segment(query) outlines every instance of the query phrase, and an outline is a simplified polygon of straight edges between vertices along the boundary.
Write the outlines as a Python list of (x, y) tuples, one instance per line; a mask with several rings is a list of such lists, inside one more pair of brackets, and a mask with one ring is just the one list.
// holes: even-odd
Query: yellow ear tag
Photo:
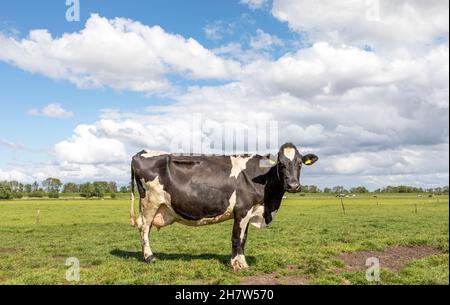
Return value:
[(307, 165), (310, 165), (312, 162), (313, 161), (309, 159), (305, 161), (306, 166)]

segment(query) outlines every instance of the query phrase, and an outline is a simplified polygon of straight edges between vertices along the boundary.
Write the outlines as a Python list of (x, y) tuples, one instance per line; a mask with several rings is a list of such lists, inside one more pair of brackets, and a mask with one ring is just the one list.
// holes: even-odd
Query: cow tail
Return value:
[(130, 218), (131, 226), (135, 227), (137, 222), (136, 223), (135, 208), (135, 174), (132, 166), (131, 169), (131, 199)]

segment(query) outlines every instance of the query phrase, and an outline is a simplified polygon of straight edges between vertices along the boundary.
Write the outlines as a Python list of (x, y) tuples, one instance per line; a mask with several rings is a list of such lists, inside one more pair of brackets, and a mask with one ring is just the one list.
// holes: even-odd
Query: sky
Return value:
[[(78, 12), (74, 0), (28, 1), (0, 1), (0, 180), (40, 181), (52, 175), (67, 181), (115, 180), (123, 184), (128, 183), (130, 157), (143, 149), (173, 151), (181, 148), (177, 141), (200, 137), (216, 148), (223, 142), (223, 132), (249, 130), (255, 125), (276, 122), (276, 143), (254, 151), (260, 153), (277, 153), (277, 146), (292, 141), (303, 154), (316, 153), (320, 161), (302, 171), (302, 183), (324, 187), (338, 185), (350, 186), (363, 185), (373, 189), (384, 186), (404, 184), (426, 187), (448, 185), (449, 177), (449, 6), (448, 1), (392, 0), (346, 1), (278, 0), (203, 0), (129, 1), (79, 0)], [(252, 150), (240, 143), (225, 147), (225, 154)], [(194, 122), (201, 121), (199, 135)]]

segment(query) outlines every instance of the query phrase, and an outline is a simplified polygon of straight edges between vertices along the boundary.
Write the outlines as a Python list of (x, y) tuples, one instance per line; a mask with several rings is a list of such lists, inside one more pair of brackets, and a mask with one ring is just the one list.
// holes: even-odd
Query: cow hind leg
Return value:
[(138, 225), (140, 233), (143, 256), (144, 262), (150, 263), (154, 261), (154, 256), (150, 247), (150, 242), (149, 238), (150, 232), (152, 225), (157, 209), (157, 207), (147, 207), (148, 208), (144, 208), (144, 213), (141, 214), (138, 219)]
[(145, 224), (140, 228), (141, 240), (142, 248), (144, 261), (150, 264), (153, 260), (154, 262), (154, 257), (150, 247), (149, 236), (151, 225)]
[(248, 221), (247, 217), (240, 219), (236, 217), (233, 225), (232, 242), (232, 251), (231, 266), (234, 271), (238, 271), (248, 269), (248, 265), (245, 258), (244, 251), (248, 230)]

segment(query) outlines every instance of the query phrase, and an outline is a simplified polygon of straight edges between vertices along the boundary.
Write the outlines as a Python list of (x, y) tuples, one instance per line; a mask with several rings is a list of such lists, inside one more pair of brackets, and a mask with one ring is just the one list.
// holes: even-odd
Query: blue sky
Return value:
[[(298, 35), (288, 29), (287, 23), (280, 23), (266, 10), (253, 10), (237, 1), (209, 1), (205, 0), (187, 1), (178, 0), (160, 1), (106, 1), (92, 0), (80, 2), (81, 11), (79, 22), (68, 22), (64, 16), (68, 7), (63, 0), (57, 0), (42, 2), (19, 1), (0, 2), (0, 23), (4, 32), (14, 32), (16, 37), (25, 38), (32, 29), (48, 29), (54, 37), (62, 35), (67, 32), (75, 32), (83, 29), (86, 21), (92, 13), (97, 13), (107, 18), (124, 17), (150, 25), (160, 25), (168, 32), (194, 38), (207, 48), (213, 48), (234, 41), (244, 41), (259, 28), (285, 39), (290, 39)], [(151, 104), (170, 103), (171, 99), (158, 96), (149, 97), (142, 94), (105, 88), (92, 90), (88, 89), (80, 90), (64, 80), (50, 80), (45, 77), (20, 70), (8, 64), (0, 62), (0, 81), (2, 85), (1, 102), (6, 105), (15, 105), (0, 114), (0, 128), (8, 131), (7, 140), (40, 150), (51, 149), (51, 145), (70, 136), (73, 130), (78, 124), (96, 121), (101, 109), (112, 108), (127, 111), (139, 111)], [(75, 113), (75, 117), (64, 120), (49, 120), (44, 117), (35, 117), (28, 115), (28, 109), (41, 108), (49, 103), (58, 103)], [(204, 27), (215, 22), (236, 23), (233, 33), (225, 33), (222, 39), (212, 40), (205, 35)], [(15, 152), (2, 151), (2, 156), (9, 156)], [(182, 86), (188, 81), (178, 78), (178, 83)], [(8, 158), (1, 158), (0, 164), (6, 165)], [(49, 157), (44, 154), (39, 154), (38, 159)], [(17, 124), (21, 128), (9, 128)]]
[[(37, 180), (55, 173), (65, 180), (80, 181), (98, 179), (126, 181), (129, 156), (144, 147), (169, 150), (172, 137), (188, 132), (183, 127), (193, 112), (216, 122), (232, 121), (236, 123), (270, 120), (279, 122), (279, 142), (289, 141), (322, 157), (316, 171), (309, 170), (304, 181), (324, 186), (364, 184), (373, 188), (385, 184), (444, 185), (448, 181), (448, 135), (448, 22), (448, 3), (437, 1), (425, 6), (419, 2), (381, 2), (381, 10), (373, 17), (367, 3), (351, 6), (345, 2), (296, 0), (188, 1), (119, 1), (81, 0), (80, 22), (68, 22), (65, 15), (68, 8), (63, 0), (33, 2), (20, 0), (0, 2), (0, 100), (5, 109), (0, 114), (0, 179)], [(431, 165), (426, 161), (431, 155), (440, 161)]]

